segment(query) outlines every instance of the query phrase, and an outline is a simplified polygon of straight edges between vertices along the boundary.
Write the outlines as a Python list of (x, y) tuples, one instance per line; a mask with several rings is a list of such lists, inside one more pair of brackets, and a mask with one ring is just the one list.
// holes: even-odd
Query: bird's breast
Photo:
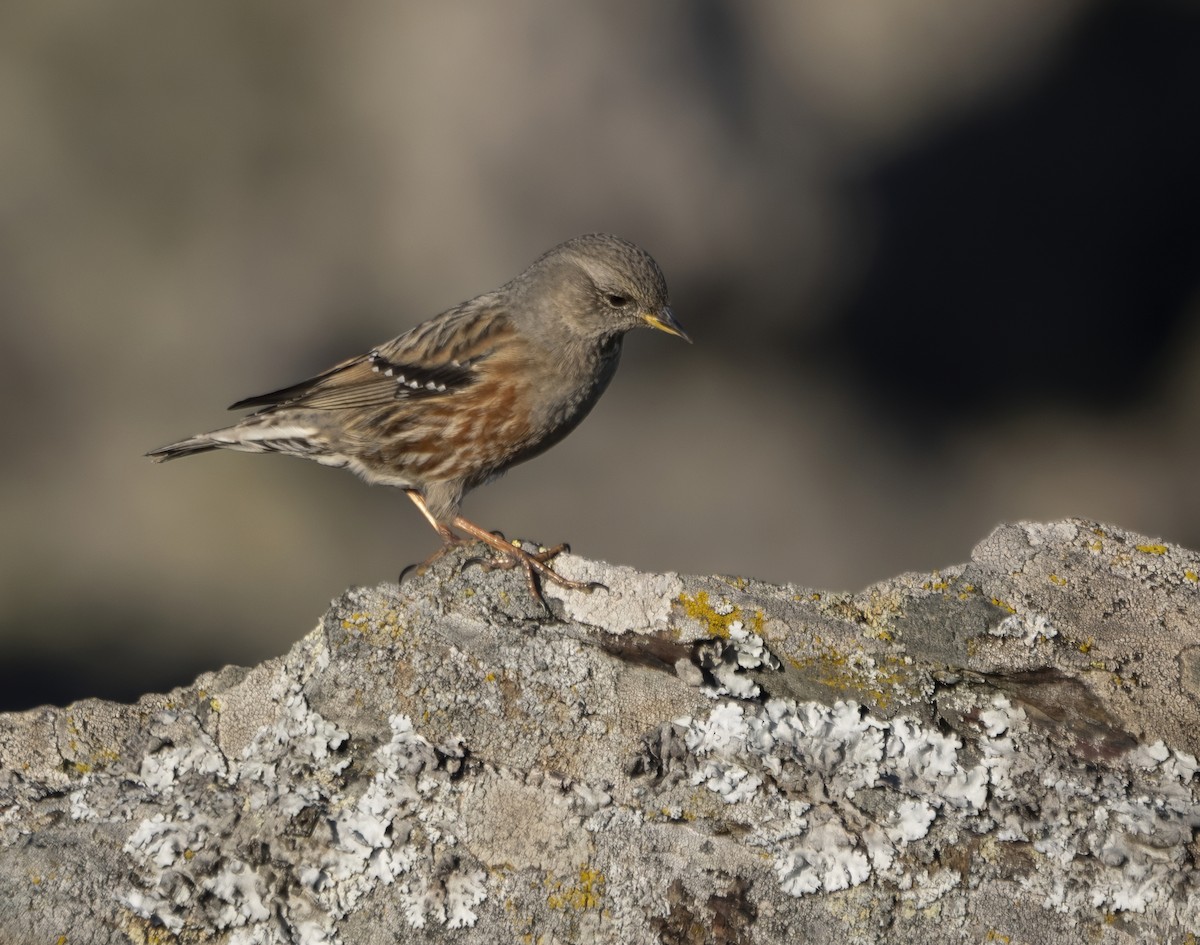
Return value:
[(535, 440), (514, 462), (520, 462), (537, 455), (556, 444), (575, 429), (591, 410), (612, 380), (619, 362), (620, 347), (619, 342), (590, 353), (590, 357), (575, 360), (561, 359), (549, 365), (540, 375), (540, 395), (536, 401), (537, 406), (531, 415), (532, 425), (538, 432)]

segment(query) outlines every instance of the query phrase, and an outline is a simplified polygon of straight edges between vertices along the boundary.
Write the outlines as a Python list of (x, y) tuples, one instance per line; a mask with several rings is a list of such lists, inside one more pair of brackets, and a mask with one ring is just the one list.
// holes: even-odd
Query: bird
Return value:
[(477, 539), (493, 550), (484, 567), (523, 568), (530, 593), (545, 607), (541, 581), (580, 591), (592, 591), (597, 585), (560, 576), (549, 564), (567, 545), (532, 551), (463, 517), (460, 507), (466, 494), (559, 443), (587, 416), (614, 377), (626, 332), (644, 326), (692, 342), (671, 309), (664, 273), (651, 255), (628, 239), (597, 233), (572, 238), (548, 250), (508, 283), (451, 308), (359, 356), (346, 359), (306, 381), (235, 402), (229, 410), (254, 410), (233, 425), (171, 443), (145, 454), (157, 462), (220, 449), (293, 455), (354, 472), (368, 483), (400, 487), (443, 541), (441, 547), (422, 564), (421, 571), (455, 546)]

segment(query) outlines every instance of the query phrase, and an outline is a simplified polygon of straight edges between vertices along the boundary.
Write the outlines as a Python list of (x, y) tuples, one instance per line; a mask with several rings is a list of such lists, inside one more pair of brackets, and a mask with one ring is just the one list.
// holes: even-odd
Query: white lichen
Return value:
[(805, 836), (805, 842), (789, 846), (775, 858), (775, 867), (782, 889), (791, 895), (800, 896), (822, 890), (832, 892), (858, 885), (869, 877), (871, 869), (867, 856), (857, 848), (857, 840), (840, 823), (831, 820), (810, 829)]
[[(202, 731), (185, 744), (171, 745), (142, 761), (139, 777), (148, 802), (158, 801), (163, 810), (137, 822), (124, 847), (137, 864), (138, 886), (124, 890), (119, 899), (136, 914), (178, 933), (193, 927), (231, 931), (231, 943), (339, 944), (337, 922), (377, 887), (405, 878), (400, 894), (412, 927), (421, 928), (431, 919), (454, 929), (475, 923), (474, 907), (486, 897), (485, 874), (435, 851), (455, 844), (446, 827), (454, 815), (441, 803), (448, 779), (431, 775), (440, 763), (433, 745), (415, 731), (410, 719), (399, 714), (389, 719), (391, 737), (371, 755), (374, 772), (365, 790), (353, 797), (343, 794), (339, 777), (352, 758), (339, 752), (350, 736), (313, 710), (296, 685), (282, 696), (277, 722), (259, 731), (238, 758), (228, 760)], [(242, 850), (253, 851), (258, 834), (276, 838), (264, 863), (250, 862)], [(85, 796), (73, 799), (73, 807), (84, 816), (95, 813)], [(452, 742), (440, 748), (444, 757), (462, 756), (462, 745)], [(287, 823), (305, 817), (314, 825), (306, 830), (289, 830)], [(191, 801), (199, 791), (205, 796), (204, 813)], [(179, 718), (163, 716), (159, 723), (176, 724)]]
[(994, 627), (989, 628), (988, 632), (991, 636), (1018, 638), (1027, 646), (1032, 647), (1040, 640), (1048, 640), (1057, 636), (1058, 632), (1044, 615), (1033, 613), (1013, 613), (1007, 617)]
[[(783, 889), (796, 896), (861, 884), (874, 873), (906, 887), (927, 882), (915, 874), (900, 872), (898, 857), (910, 844), (928, 842), (940, 823), (945, 832), (989, 833), (998, 840), (1026, 842), (1061, 869), (1075, 869), (1076, 884), (1046, 888), (1046, 902), (1065, 910), (1087, 903), (1117, 911), (1141, 911), (1166, 898), (1181, 880), (1174, 867), (1200, 819), (1200, 808), (1191, 789), (1197, 759), (1158, 742), (1127, 754), (1128, 777), (1095, 777), (1082, 763), (1052, 762), (1044, 742), (1030, 726), (1023, 710), (998, 693), (979, 712), (969, 758), (959, 735), (946, 734), (911, 717), (877, 718), (858, 705), (770, 700), (763, 704), (722, 701), (706, 717), (677, 719), (687, 749), (695, 760), (691, 781), (720, 795), (728, 804), (754, 804), (754, 814), (746, 816), (748, 842), (768, 850)], [(942, 870), (930, 875), (923, 896), (938, 894), (958, 874)], [(791, 792), (823, 799), (816, 809), (797, 801)], [(870, 817), (857, 804), (861, 792), (872, 792)]]

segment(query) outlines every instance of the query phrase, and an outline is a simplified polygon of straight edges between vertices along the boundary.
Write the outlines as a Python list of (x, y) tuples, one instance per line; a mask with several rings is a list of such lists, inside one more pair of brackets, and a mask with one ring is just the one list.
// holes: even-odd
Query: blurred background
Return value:
[(283, 653), (348, 585), (383, 582), (433, 551), (438, 541), (402, 494), (292, 458), (217, 453), (156, 467), (145, 450), (231, 421), (227, 403), (299, 380), (509, 278), (549, 246), (584, 231), (613, 231), (643, 244), (662, 264), (694, 347), (654, 332), (631, 335), (617, 380), (584, 426), (549, 453), (468, 498), (466, 513), (486, 526), (646, 569), (737, 574), (850, 591), (896, 573), (959, 563), (999, 521), (1084, 515), (1200, 548), (1200, 11), (1183, 0), (905, 0), (561, 4), (548, 0), (432, 4), (366, 0), (345, 4), (43, 0), (0, 9), (0, 524), (0, 709), (98, 696), (123, 699), (190, 681), (197, 672)]

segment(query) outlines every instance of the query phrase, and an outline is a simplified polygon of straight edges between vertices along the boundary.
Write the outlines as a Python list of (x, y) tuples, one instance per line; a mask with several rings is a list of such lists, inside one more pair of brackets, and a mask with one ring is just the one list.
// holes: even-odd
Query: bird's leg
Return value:
[(463, 544), (465, 540), (435, 518), (429, 510), (422, 495), (414, 489), (404, 489), (405, 493), (415, 504), (429, 523), (441, 537), (443, 542), (442, 546), (418, 565), (410, 565), (403, 570), (400, 576), (401, 581), (411, 571), (423, 576), (433, 564), (452, 550), (458, 545)]
[[(547, 564), (556, 556), (570, 549), (565, 543), (546, 550), (532, 553), (509, 541), (500, 532), (490, 532), (471, 522), (460, 515), (456, 515), (452, 523), (457, 528), (482, 541), (497, 552), (496, 559), (485, 564), (489, 567), (509, 568), (520, 565), (525, 571), (528, 585), (533, 597), (549, 610), (538, 582), (539, 577), (565, 588), (589, 592), (606, 586), (597, 582), (576, 581), (562, 577)], [(417, 490), (405, 489), (404, 491), (443, 540), (443, 546), (416, 568), (417, 574), (424, 574), (429, 566), (465, 540), (436, 518), (429, 510), (422, 495)]]
[(458, 514), (452, 523), (455, 527), (484, 542), (498, 553), (499, 560), (493, 563), (493, 567), (507, 567), (520, 566), (525, 570), (528, 586), (535, 599), (547, 606), (538, 582), (538, 578), (550, 581), (564, 588), (589, 592), (605, 586), (596, 582), (578, 581), (565, 578), (550, 568), (547, 562), (567, 548), (564, 544), (542, 552), (532, 553), (478, 526)]
[(422, 514), (442, 539), (445, 544), (450, 545), (462, 542), (462, 539), (458, 536), (448, 527), (435, 518), (428, 508), (423, 497), (416, 489), (404, 489), (405, 493), (414, 503)]

